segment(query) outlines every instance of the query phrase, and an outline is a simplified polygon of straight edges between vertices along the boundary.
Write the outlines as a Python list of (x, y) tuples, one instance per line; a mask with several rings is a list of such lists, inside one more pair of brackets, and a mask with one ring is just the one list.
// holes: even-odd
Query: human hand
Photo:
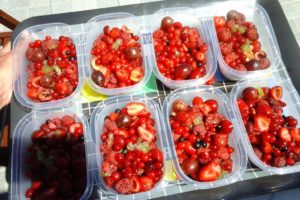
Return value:
[(12, 84), (13, 86), (12, 77), (12, 59), (11, 46), (10, 41), (4, 48), (0, 50), (0, 110), (6, 105), (10, 102), (12, 94)]

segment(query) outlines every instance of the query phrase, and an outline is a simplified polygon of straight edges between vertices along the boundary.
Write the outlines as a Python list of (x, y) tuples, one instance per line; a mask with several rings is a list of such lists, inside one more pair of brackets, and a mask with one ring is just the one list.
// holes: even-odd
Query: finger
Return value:
[(8, 42), (0, 51), (0, 56), (2, 56), (7, 53), (10, 52), (11, 48), (11, 42)]

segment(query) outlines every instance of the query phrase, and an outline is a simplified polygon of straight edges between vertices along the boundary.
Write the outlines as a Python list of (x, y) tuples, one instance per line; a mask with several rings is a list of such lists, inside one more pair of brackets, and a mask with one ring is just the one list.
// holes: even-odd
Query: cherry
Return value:
[(132, 60), (140, 57), (140, 51), (137, 47), (133, 46), (131, 47), (130, 47), (126, 49), (125, 50), (125, 54), (127, 59)]
[(41, 76), (40, 81), (41, 86), (45, 87), (48, 88), (46, 87), (50, 87), (52, 86), (53, 88), (54, 82), (54, 81), (52, 77), (47, 75), (43, 76)]
[(244, 89), (242, 95), (244, 100), (245, 99), (247, 101), (255, 100), (258, 99), (258, 92), (256, 88), (250, 87), (248, 87)]
[(99, 71), (93, 71), (92, 75), (92, 79), (94, 82), (96, 84), (101, 87), (104, 85), (105, 79), (104, 75)]
[(192, 68), (186, 63), (181, 64), (179, 67), (177, 67), (174, 73), (175, 79), (185, 79), (189, 77), (192, 71)]
[(171, 28), (171, 24), (172, 25), (174, 21), (171, 17), (167, 16), (163, 18), (161, 22), (161, 26), (166, 32), (169, 28), (170, 26)]
[(199, 165), (197, 160), (191, 158), (189, 159), (184, 160), (184, 162), (182, 164), (182, 168), (185, 174), (189, 175), (194, 173), (198, 171), (199, 169)]
[(261, 66), (259, 61), (255, 60), (251, 60), (251, 61), (245, 63), (245, 67), (246, 67), (248, 71), (252, 71), (259, 70)]
[(118, 126), (121, 127), (129, 127), (132, 121), (129, 115), (125, 114), (120, 114), (116, 120)]

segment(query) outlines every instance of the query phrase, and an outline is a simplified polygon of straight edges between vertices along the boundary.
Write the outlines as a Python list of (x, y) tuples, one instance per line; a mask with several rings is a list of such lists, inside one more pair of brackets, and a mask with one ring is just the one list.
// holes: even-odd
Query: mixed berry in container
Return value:
[(213, 99), (208, 99), (204, 101), (200, 96), (195, 96), (192, 101), (192, 105), (188, 105), (184, 100), (180, 99), (175, 100), (172, 105), (169, 121), (170, 123), (178, 161), (183, 172), (193, 180), (203, 182), (214, 181), (222, 178), (227, 174), (232, 172), (233, 160), (231, 159), (234, 148), (228, 144), (228, 140), (233, 130), (233, 123), (223, 115), (218, 112), (218, 102)]
[(25, 196), (30, 199), (40, 200), (47, 199), (80, 199), (85, 191), (87, 183), (85, 148), (84, 144), (83, 125), (82, 123), (75, 120), (75, 118), (69, 115), (66, 115), (61, 118), (51, 118), (41, 125), (39, 130), (35, 130), (32, 134), (31, 138), (32, 144), (27, 148), (26, 164), (28, 169), (26, 174), (31, 180), (31, 187), (27, 189)]
[(284, 113), (284, 108), (288, 105), (282, 100), (283, 92), (285, 92), (281, 86), (276, 86), (272, 87), (249, 87), (245, 88), (237, 102), (251, 145), (256, 156), (266, 164), (275, 167), (279, 167), (292, 166), (300, 160), (300, 135), (299, 128), (297, 128), (298, 120), (292, 116)]
[(58, 39), (51, 38), (50, 36), (46, 36), (43, 40), (37, 40), (30, 42), (26, 52), (26, 56), (28, 63), (27, 68), (28, 72), (27, 87), (27, 95), (30, 100), (37, 102), (47, 102), (62, 99), (72, 94), (77, 87), (78, 83), (78, 70), (76, 52), (76, 48), (73, 40), (69, 37), (60, 36)]
[(144, 73), (142, 53), (141, 46), (139, 42), (139, 36), (134, 34), (127, 26), (123, 25), (122, 28), (105, 26), (103, 29), (103, 33), (100, 34), (94, 42), (91, 52), (91, 62), (92, 70), (91, 78), (96, 85), (103, 88), (119, 88), (131, 86), (136, 84), (140, 82), (144, 77)]
[(153, 32), (153, 40), (156, 59), (158, 71), (165, 77), (172, 80), (182, 80), (197, 79), (202, 77), (206, 75), (206, 70), (205, 66), (207, 59), (206, 54), (208, 47), (204, 40), (201, 36), (198, 30), (194, 27), (186, 26), (180, 22), (174, 20), (170, 16), (166, 16), (161, 20), (161, 24), (159, 28)]
[(101, 175), (106, 185), (121, 194), (129, 194), (143, 192), (151, 190), (163, 177), (163, 165), (164, 159), (162, 151), (158, 147), (156, 143), (157, 137), (155, 126), (155, 122), (145, 104), (140, 102), (129, 102), (125, 107), (120, 110), (118, 109), (106, 116), (104, 120), (104, 125), (101, 136), (100, 152), (103, 158), (101, 165)]
[(227, 13), (226, 19), (224, 16), (214, 16), (214, 23), (216, 30), (217, 35), (219, 42), (219, 46), (224, 60), (227, 65), (236, 70), (241, 71), (253, 71), (266, 69), (270, 67), (270, 61), (265, 51), (261, 48), (261, 44), (259, 40), (259, 35), (256, 27), (252, 22), (246, 21), (244, 14), (241, 13), (235, 10), (232, 10)]

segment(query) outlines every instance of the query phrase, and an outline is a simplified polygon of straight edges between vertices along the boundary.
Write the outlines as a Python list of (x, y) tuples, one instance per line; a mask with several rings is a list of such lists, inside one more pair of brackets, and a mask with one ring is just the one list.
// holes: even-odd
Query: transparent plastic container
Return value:
[(65, 109), (61, 110), (45, 111), (32, 112), (26, 115), (20, 120), (15, 129), (12, 140), (12, 146), (11, 169), (11, 175), (10, 200), (23, 200), (27, 199), (25, 196), (26, 190), (31, 187), (31, 180), (25, 175), (27, 167), (25, 161), (28, 154), (28, 147), (32, 144), (31, 137), (34, 130), (39, 130), (40, 126), (48, 119), (56, 117), (60, 117), (67, 115), (74, 116), (76, 120), (83, 123), (84, 131), (85, 154), (86, 156), (86, 173), (87, 179), (86, 188), (80, 199), (83, 200), (88, 199), (92, 191), (93, 185), (93, 171), (95, 164), (95, 160), (90, 156), (94, 155), (94, 144), (90, 134), (89, 125), (87, 119), (81, 114), (77, 114), (72, 111)]
[[(152, 22), (151, 27), (152, 44), (150, 46), (150, 51), (152, 68), (155, 75), (160, 81), (168, 87), (173, 89), (176, 88), (193, 86), (202, 85), (212, 78), (216, 71), (217, 67), (216, 59), (213, 55), (213, 45), (212, 40), (209, 33), (209, 29), (206, 24), (204, 19), (196, 17), (194, 14), (194, 10), (190, 8), (182, 7), (176, 8), (168, 8), (162, 9), (154, 13)], [(154, 41), (153, 36), (154, 31), (158, 29), (161, 24), (161, 20), (166, 16), (170, 16), (176, 21), (181, 22), (185, 26), (195, 27), (199, 31), (200, 37), (204, 39), (208, 47), (206, 54), (206, 62), (205, 67), (206, 71), (206, 75), (202, 77), (197, 79), (185, 80), (173, 80), (165, 77), (158, 69), (156, 59), (153, 41)]]
[[(176, 172), (180, 176), (182, 180), (188, 184), (195, 184), (197, 188), (202, 189), (207, 189), (219, 187), (228, 185), (238, 181), (246, 169), (247, 163), (247, 157), (246, 152), (243, 146), (243, 142), (240, 135), (240, 128), (238, 124), (233, 110), (230, 105), (230, 102), (226, 94), (219, 89), (213, 87), (205, 86), (201, 86), (197, 87), (193, 87), (185, 88), (178, 89), (168, 95), (165, 100), (163, 104), (163, 112), (166, 126), (167, 134), (173, 161)], [(196, 181), (190, 178), (184, 173), (179, 164), (173, 139), (171, 127), (169, 120), (170, 115), (173, 102), (178, 99), (182, 99), (190, 105), (192, 104), (192, 101), (195, 96), (201, 96), (204, 100), (213, 99), (217, 101), (219, 107), (218, 112), (222, 114), (233, 123), (234, 127), (233, 131), (229, 137), (229, 145), (233, 147), (235, 150), (231, 156), (233, 163), (232, 172), (224, 176), (224, 178), (215, 181), (207, 182), (202, 182)]]
[(257, 4), (253, 1), (247, 1), (249, 2), (241, 1), (230, 1), (228, 2), (224, 2), (216, 3), (213, 10), (214, 16), (226, 16), (227, 12), (231, 10), (237, 10), (245, 15), (247, 21), (253, 22), (257, 29), (259, 36), (259, 40), (261, 43), (261, 49), (266, 52), (267, 56), (270, 60), (271, 64), (269, 68), (263, 70), (251, 71), (239, 71), (234, 69), (227, 65), (222, 56), (213, 20), (212, 19), (209, 23), (213, 40), (215, 51), (220, 69), (221, 73), (229, 80), (236, 80), (253, 78), (265, 75), (265, 74), (269, 73), (277, 68), (280, 62), (280, 57), (281, 57), (279, 48), (275, 34), (269, 17), (267, 13), (263, 7)]
[(61, 107), (66, 106), (70, 103), (75, 100), (77, 95), (81, 90), (83, 83), (84, 73), (84, 69), (80, 58), (77, 59), (78, 63), (78, 83), (77, 87), (72, 94), (62, 99), (46, 102), (36, 102), (27, 97), (27, 83), (28, 77), (27, 66), (28, 62), (26, 56), (26, 52), (29, 43), (35, 40), (40, 39), (44, 39), (48, 35), (57, 40), (61, 36), (66, 36), (71, 37), (76, 47), (76, 52), (77, 58), (80, 54), (78, 51), (79, 42), (79, 38), (75, 37), (72, 33), (71, 27), (69, 25), (61, 23), (50, 23), (46, 24), (37, 25), (30, 27), (22, 31), (16, 38), (13, 43), (13, 80), (15, 81), (14, 86), (14, 93), (17, 100), (20, 104), (28, 108), (36, 110), (43, 110)]
[(251, 144), (246, 130), (243, 124), (242, 118), (237, 104), (237, 98), (242, 97), (242, 92), (245, 88), (250, 87), (271, 87), (279, 85), (283, 88), (283, 95), (282, 100), (287, 104), (283, 109), (283, 114), (290, 115), (294, 117), (300, 121), (300, 104), (299, 106), (300, 99), (298, 93), (289, 79), (282, 79), (273, 77), (268, 79), (262, 79), (246, 80), (238, 82), (233, 88), (230, 97), (233, 108), (238, 120), (238, 123), (241, 124), (241, 133), (245, 146), (248, 155), (253, 164), (254, 164), (265, 172), (273, 174), (286, 174), (298, 172), (300, 171), (300, 162), (298, 162), (293, 166), (288, 166), (279, 168), (277, 167), (273, 167), (262, 162), (255, 154)]
[(165, 173), (166, 167), (165, 163), (166, 159), (166, 150), (163, 149), (167, 141), (163, 134), (164, 132), (164, 127), (162, 123), (163, 119), (158, 104), (154, 100), (145, 98), (145, 96), (139, 95), (135, 95), (133, 96), (124, 96), (112, 97), (99, 103), (93, 112), (91, 117), (90, 124), (92, 132), (93, 137), (95, 142), (97, 154), (97, 166), (98, 170), (95, 174), (95, 180), (98, 187), (104, 194), (108, 195), (118, 195), (119, 198), (134, 199), (148, 199), (148, 191), (132, 194), (125, 195), (119, 194), (114, 190), (106, 185), (103, 179), (100, 175), (101, 169), (101, 164), (103, 160), (100, 150), (100, 146), (102, 142), (100, 138), (103, 128), (104, 122), (104, 118), (112, 112), (113, 112), (117, 109), (121, 109), (126, 106), (127, 103), (132, 102), (140, 102), (145, 104), (145, 105), (151, 113), (151, 118), (153, 118), (155, 122), (156, 136), (156, 143), (158, 148), (162, 151), (163, 155), (163, 172), (162, 179), (155, 185), (153, 189), (158, 190), (163, 189), (163, 178)]
[[(87, 74), (88, 78), (87, 81), (90, 86), (97, 92), (103, 94), (111, 96), (115, 95), (131, 93), (137, 91), (147, 83), (150, 78), (151, 74), (151, 69), (148, 65), (146, 61), (147, 49), (142, 42), (142, 37), (141, 32), (144, 26), (143, 21), (139, 21), (135, 16), (129, 13), (123, 12), (118, 13), (112, 13), (100, 15), (94, 17), (88, 21), (85, 27), (86, 48), (85, 49), (85, 64), (87, 68)], [(124, 24), (131, 30), (132, 30), (134, 34), (139, 36), (139, 42), (141, 46), (141, 52), (143, 59), (143, 64), (142, 66), (144, 70), (144, 76), (142, 80), (134, 85), (120, 88), (108, 88), (100, 87), (93, 82), (91, 78), (92, 72), (93, 72), (91, 64), (91, 51), (93, 47), (94, 42), (101, 33), (103, 33), (103, 27), (108, 25), (112, 28), (117, 27), (121, 28)]]

